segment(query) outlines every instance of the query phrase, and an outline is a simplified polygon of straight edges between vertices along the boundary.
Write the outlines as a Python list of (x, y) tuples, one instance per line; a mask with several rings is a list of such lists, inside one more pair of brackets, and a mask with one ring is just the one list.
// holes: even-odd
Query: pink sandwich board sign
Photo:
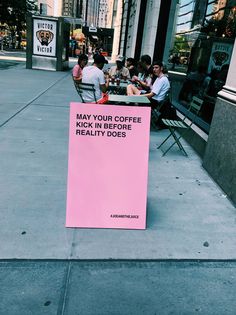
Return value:
[(150, 107), (102, 105), (98, 104), (70, 103), (70, 120), (69, 145), (67, 196), (66, 227), (96, 228), (146, 229), (146, 222), (147, 186), (150, 124)]

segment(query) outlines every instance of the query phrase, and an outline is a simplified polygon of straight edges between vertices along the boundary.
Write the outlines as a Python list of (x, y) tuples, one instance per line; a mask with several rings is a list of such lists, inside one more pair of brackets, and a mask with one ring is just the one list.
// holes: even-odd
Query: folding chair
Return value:
[(162, 119), (162, 121), (168, 128), (170, 132), (170, 133), (166, 138), (157, 148), (158, 150), (171, 136), (174, 138), (174, 142), (169, 146), (167, 150), (163, 152), (163, 156), (175, 145), (173, 144), (177, 144), (180, 150), (181, 151), (182, 151), (185, 156), (188, 156), (181, 143), (180, 140), (182, 137), (182, 135), (177, 136), (175, 132), (179, 129), (184, 129), (185, 131), (189, 130), (194, 122), (197, 115), (200, 112), (203, 102), (204, 101), (194, 96), (192, 100), (188, 109), (188, 113), (190, 113), (190, 115), (186, 116), (187, 114), (185, 116), (182, 120), (178, 120)]
[(86, 91), (91, 91), (93, 93), (94, 101), (96, 104), (97, 102), (95, 91), (96, 91), (94, 87), (94, 84), (88, 83), (83, 83), (79, 81), (74, 80), (74, 77), (73, 80), (75, 87), (77, 91), (77, 92), (81, 98), (82, 102), (85, 103), (85, 101), (83, 97), (83, 92)]

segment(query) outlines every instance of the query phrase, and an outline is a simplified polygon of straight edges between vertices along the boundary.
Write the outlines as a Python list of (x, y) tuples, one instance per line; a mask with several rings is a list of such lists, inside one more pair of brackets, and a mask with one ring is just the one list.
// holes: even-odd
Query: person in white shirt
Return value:
[[(88, 66), (83, 69), (82, 78), (82, 83), (87, 83), (94, 84), (96, 99), (97, 100), (101, 99), (102, 97), (102, 93), (106, 93), (109, 83), (109, 77), (105, 78), (104, 74), (102, 70), (104, 65), (108, 61), (101, 55), (95, 55), (94, 58), (94, 63), (92, 66)], [(83, 91), (83, 98), (86, 103), (94, 102), (94, 96), (92, 91), (85, 91), (87, 90)]]
[(170, 85), (169, 81), (167, 77), (163, 72), (163, 63), (159, 61), (153, 63), (153, 74), (157, 77), (152, 87), (150, 92), (142, 95), (148, 97), (154, 105), (160, 103), (160, 102), (165, 100), (167, 95), (168, 95), (170, 89)]
[(170, 114), (174, 116), (176, 115), (175, 109), (172, 113), (172, 107), (170, 102), (168, 96), (170, 89), (170, 84), (167, 76), (163, 73), (164, 69), (162, 61), (158, 61), (153, 63), (153, 75), (157, 77), (156, 78), (153, 84), (150, 92), (145, 94), (141, 94), (149, 98), (151, 102), (151, 107), (154, 111), (154, 109), (158, 109), (159, 115), (158, 119), (155, 122), (156, 128), (159, 129), (168, 128), (162, 123), (162, 118), (167, 118)]
[(119, 55), (116, 59), (116, 65), (111, 67), (109, 71), (109, 75), (112, 79), (113, 76), (114, 78), (127, 79), (127, 78), (130, 79), (130, 75), (129, 71), (124, 65), (124, 57), (120, 56)]

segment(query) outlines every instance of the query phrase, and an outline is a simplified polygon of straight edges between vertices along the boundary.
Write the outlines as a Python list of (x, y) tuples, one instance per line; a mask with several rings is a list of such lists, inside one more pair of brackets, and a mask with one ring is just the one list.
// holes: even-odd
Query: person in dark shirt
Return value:
[(126, 63), (126, 67), (128, 68), (130, 75), (131, 79), (133, 76), (137, 76), (138, 75), (138, 71), (136, 65), (135, 59), (133, 58), (127, 58)]
[(192, 72), (191, 72), (187, 75), (179, 94), (179, 101), (184, 104), (188, 104), (192, 99), (193, 96), (197, 96), (199, 93), (201, 89), (201, 87), (207, 75), (206, 72), (206, 66), (202, 65), (200, 65), (196, 71)]
[(149, 75), (152, 75), (153, 73), (152, 60), (150, 56), (148, 55), (142, 55), (140, 59), (140, 61), (146, 65), (146, 68)]

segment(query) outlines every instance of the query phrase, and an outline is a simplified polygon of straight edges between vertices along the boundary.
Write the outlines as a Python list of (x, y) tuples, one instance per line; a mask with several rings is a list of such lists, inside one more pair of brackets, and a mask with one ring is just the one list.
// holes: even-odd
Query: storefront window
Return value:
[(177, 18), (176, 32), (174, 44), (171, 51), (169, 60), (171, 69), (180, 72), (185, 72), (186, 76), (181, 86), (179, 85), (178, 101), (187, 107), (194, 95), (204, 100), (203, 107), (199, 117), (210, 125), (218, 92), (222, 89), (226, 81), (236, 33), (236, 0), (196, 0), (192, 1), (188, 0), (180, 0), (179, 8)]

